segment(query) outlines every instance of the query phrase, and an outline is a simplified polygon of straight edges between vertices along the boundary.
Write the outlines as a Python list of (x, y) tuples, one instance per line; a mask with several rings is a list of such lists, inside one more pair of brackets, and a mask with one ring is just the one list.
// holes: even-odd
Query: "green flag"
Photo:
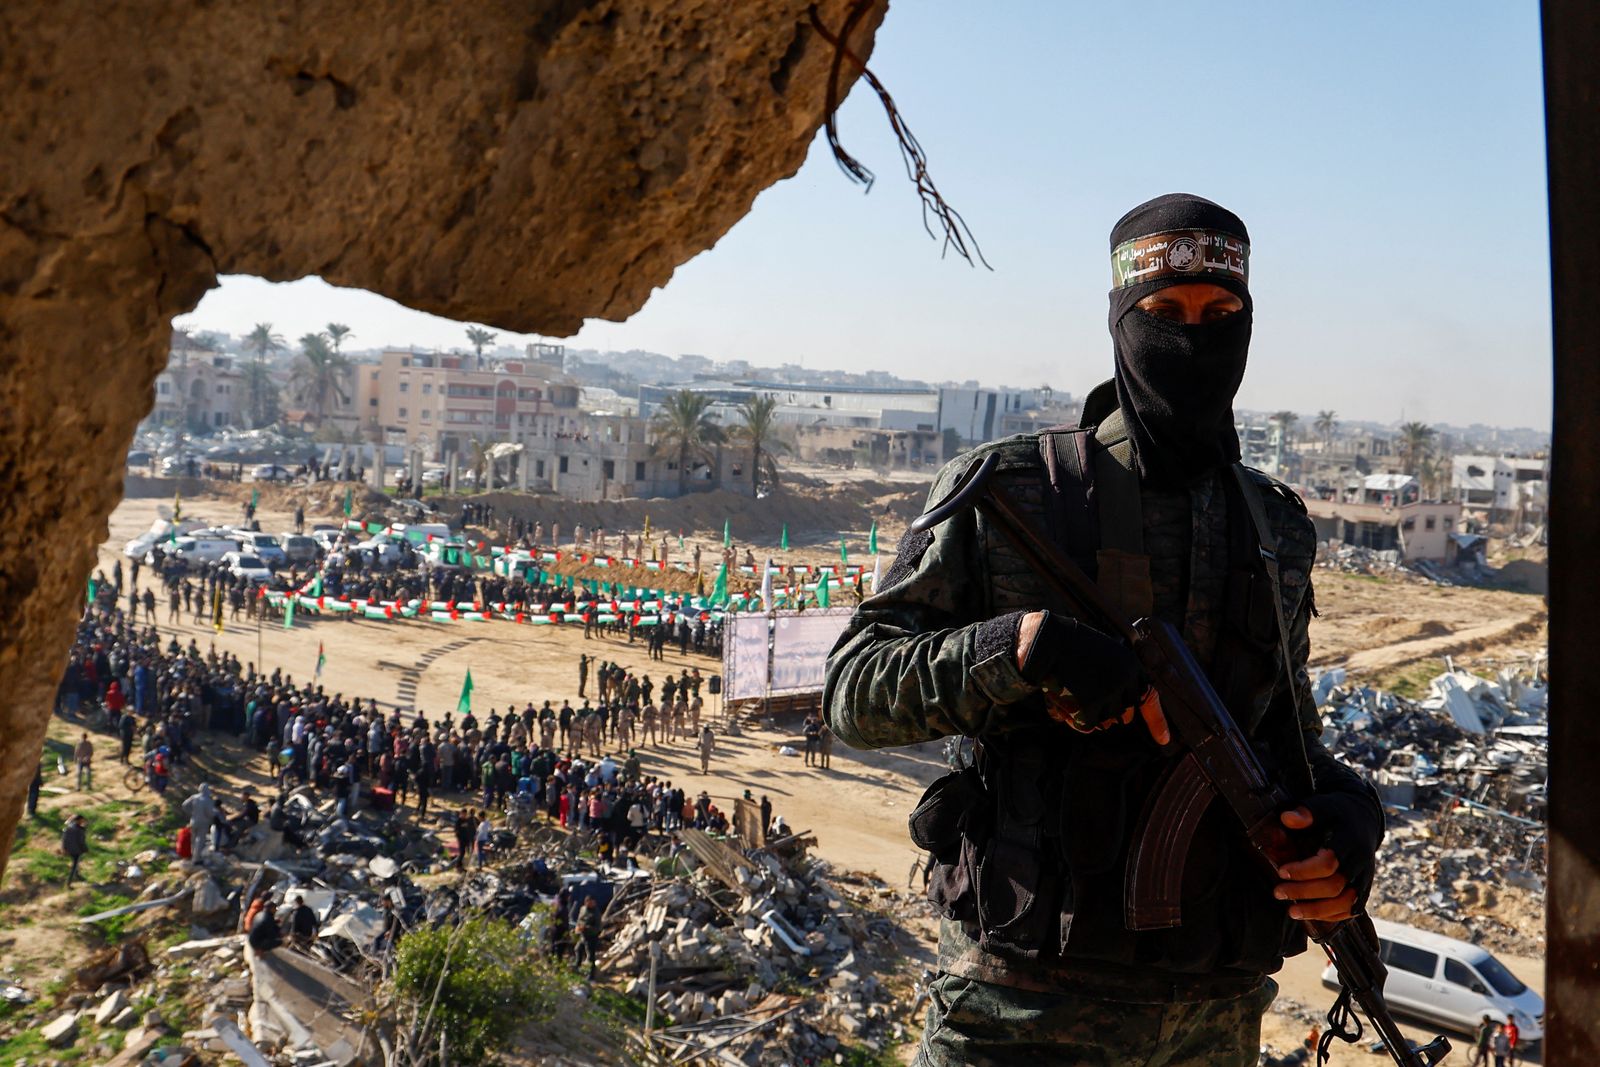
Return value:
[(470, 669), (468, 667), (456, 708), (458, 713), (471, 713), (471, 696), (474, 688)]
[(789, 537), (786, 523), (782, 526), (781, 541), (781, 550), (785, 551), (789, 551)]
[(710, 599), (712, 606), (718, 606), (728, 601), (728, 580), (727, 565), (725, 561), (719, 568)]
[(732, 545), (731, 534), (731, 520), (725, 519), (723, 539), (724, 547), (729, 547)]
[(868, 552), (876, 555), (879, 551), (877, 531), (877, 524), (875, 520), (872, 524), (869, 534)]
[(350, 517), (353, 511), (353, 489), (347, 488), (343, 504), (343, 512), (346, 517)]
[(845, 537), (841, 534), (840, 545), (840, 557), (842, 566), (848, 565), (848, 551)]
[(258, 506), (259, 498), (259, 490), (253, 488), (250, 504), (251, 508), (254, 509)]
[(87, 580), (86, 602), (92, 605), (95, 602), (97, 594), (97, 584), (92, 576)]
[(819, 607), (826, 608), (830, 607), (830, 597), (829, 584), (830, 576), (828, 572), (823, 572), (817, 588), (817, 602)]
[(286, 599), (283, 629), (293, 629), (294, 623), (295, 595), (291, 592)]
[(322, 597), (323, 593), (323, 578), (319, 572), (314, 579), (311, 590), (311, 596), (318, 598)]

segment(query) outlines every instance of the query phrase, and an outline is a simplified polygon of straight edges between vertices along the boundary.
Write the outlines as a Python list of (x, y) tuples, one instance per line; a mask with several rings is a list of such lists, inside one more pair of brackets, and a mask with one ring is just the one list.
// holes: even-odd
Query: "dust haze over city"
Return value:
[[(1396, 1040), (1508, 1043), (1507, 1061), (1543, 1062), (1552, 347), (1539, 9), (1531, 3), (1359, 5), (1334, 12), (1251, 3), (1210, 18), (1181, 3), (1113, 6), (828, 0), (780, 36), (726, 23), (552, 15), (541, 63), (484, 106), (516, 110), (617, 66), (613, 32), (688, 41), (730, 66), (712, 95), (747, 128), (689, 119), (684, 101), (615, 114), (671, 127), (623, 198), (573, 204), (581, 212), (666, 213), (672, 251), (582, 247), (591, 280), (542, 199), (530, 222), (504, 194), (467, 190), (437, 243), (464, 217), (475, 239), (470, 276), (505, 282), (464, 298), (450, 271), (467, 253), (365, 266), (373, 290), (327, 283), (300, 263), (244, 274), (218, 242), (215, 285), (175, 314), (133, 421), (120, 494), (95, 521), (88, 588), (74, 589), (42, 745), (0, 890), (0, 1062), (371, 1064), (668, 1062), (937, 1064), (941, 1004), (991, 930), (950, 897), (964, 862), (907, 834), (919, 802), (976, 775), (993, 797), (1006, 731), (960, 717), (974, 700), (997, 722), (1021, 708), (1068, 740), (1149, 729), (1166, 693), (1130, 658), (1141, 687), (1121, 718), (1083, 719), (1089, 676), (1042, 675), (1028, 648), (1068, 621), (1051, 584), (971, 581), (1017, 563), (998, 513), (917, 524), (955, 475), (1001, 456), (994, 504), (1010, 488), (1115, 607), (1167, 613), (1234, 715), (1310, 717), (1308, 776), (1349, 782), (1386, 828), (1365, 852)], [(1216, 282), (1201, 331), (1251, 306), (1243, 383), (1192, 452), (1223, 440), (1221, 462), (1173, 487), (1116, 394), (1089, 392), (1113, 375), (1114, 257), (1161, 278), (1191, 269), (1153, 237), (1232, 241), (1248, 226), (1248, 266), (1201, 258), (1193, 282)], [(1342, 974), (1318, 948), (1241, 969), (1266, 1008), (1218, 1025), (1239, 1064), (1310, 1064)], [(876, 177), (868, 192), (843, 171), (823, 129), (835, 29), (851, 37), (911, 132), (974, 254), (963, 259), (919, 200), (881, 100), (863, 80), (837, 106), (838, 143)], [(337, 51), (292, 62), (294, 129), (317, 132), (382, 93)], [(472, 302), (528, 323), (507, 292), (537, 293), (546, 277), (575, 334), (531, 333), (414, 310)], [(1247, 634), (1274, 668), (1255, 693), (1218, 666), (1245, 647), (1209, 633), (1208, 613)], [(509, 121), (472, 127), (472, 166), (530, 165)], [(1107, 237), (1129, 208), (1179, 191), (1185, 221)], [(1247, 629), (1237, 588), (1269, 588), (1270, 641)], [(600, 318), (634, 272), (655, 290), (622, 322)], [(544, 119), (558, 138), (599, 138), (580, 111)], [(1360, 881), (1341, 843), (1325, 901)], [(1085, 545), (1061, 483), (1080, 489), (1096, 544)], [(1332, 1050), (1334, 1064), (1365, 1061), (1372, 1035)], [(1032, 463), (1052, 504), (1035, 507), (1019, 472)], [(929, 664), (894, 674), (906, 640)], [(719, 182), (749, 195), (729, 214)], [(321, 273), (351, 278), (342, 250)]]

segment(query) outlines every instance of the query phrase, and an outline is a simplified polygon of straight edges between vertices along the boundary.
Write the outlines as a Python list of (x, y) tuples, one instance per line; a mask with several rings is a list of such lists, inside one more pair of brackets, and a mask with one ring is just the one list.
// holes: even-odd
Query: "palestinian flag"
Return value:
[(326, 660), (323, 643), (319, 641), (318, 655), (314, 672), (314, 677), (320, 678), (323, 672)]

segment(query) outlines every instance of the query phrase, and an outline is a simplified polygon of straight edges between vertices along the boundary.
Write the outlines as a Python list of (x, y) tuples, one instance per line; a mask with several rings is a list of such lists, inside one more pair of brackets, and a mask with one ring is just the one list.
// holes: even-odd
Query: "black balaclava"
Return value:
[[(1212, 202), (1189, 194), (1166, 194), (1130, 210), (1111, 231), (1113, 278), (1108, 322), (1114, 343), (1116, 395), (1131, 438), (1138, 473), (1146, 484), (1173, 487), (1190, 484), (1206, 472), (1240, 459), (1231, 405), (1244, 373), (1252, 325), (1252, 304), (1247, 286), (1249, 249), (1247, 229), (1236, 215)], [(1186, 282), (1208, 282), (1232, 291), (1244, 302), (1243, 309), (1216, 322), (1187, 326), (1136, 309), (1138, 301), (1165, 287)]]

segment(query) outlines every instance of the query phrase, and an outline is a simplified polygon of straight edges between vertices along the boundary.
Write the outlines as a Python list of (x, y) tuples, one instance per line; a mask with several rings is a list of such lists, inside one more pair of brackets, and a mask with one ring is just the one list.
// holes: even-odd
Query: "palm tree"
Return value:
[(245, 364), (242, 368), (244, 386), (250, 397), (250, 419), (252, 428), (261, 428), (276, 423), (281, 416), (280, 389), (265, 364), (256, 361)]
[(338, 323), (328, 323), (325, 332), (331, 343), (332, 350), (336, 355), (341, 354), (342, 341), (354, 333), (349, 326)]
[(475, 351), (476, 367), (481, 369), (482, 361), (482, 354), (484, 347), (494, 342), (498, 334), (476, 326), (468, 326), (466, 332), (467, 336)]
[(711, 459), (712, 446), (723, 442), (725, 434), (710, 411), (712, 399), (707, 395), (684, 389), (672, 395), (655, 414), (651, 427), (656, 439), (657, 454), (676, 454), (680, 495), (686, 492), (690, 457)]
[(1435, 433), (1435, 429), (1420, 422), (1409, 422), (1401, 426), (1398, 444), (1398, 452), (1406, 474), (1417, 476), (1422, 460), (1430, 453)]
[(770, 395), (758, 395), (747, 399), (738, 410), (744, 424), (732, 429), (731, 437), (749, 445), (752, 453), (752, 491), (758, 495), (763, 471), (767, 473), (770, 483), (776, 485), (778, 481), (776, 454), (787, 450), (788, 445), (774, 437), (774, 415), (777, 404), (776, 399)]
[(293, 391), (296, 401), (311, 410), (320, 424), (326, 411), (330, 394), (342, 402), (348, 399), (341, 384), (341, 378), (350, 368), (350, 362), (331, 348), (327, 335), (320, 333), (309, 333), (300, 338), (301, 353), (293, 367)]
[(246, 373), (249, 398), (251, 428), (259, 428), (274, 420), (268, 418), (265, 404), (266, 388), (271, 384), (265, 370), (264, 362), (268, 353), (281, 350), (285, 347), (284, 337), (273, 332), (271, 323), (258, 323), (244, 341), (245, 348), (255, 351), (255, 360)]
[(1315, 428), (1322, 438), (1324, 443), (1324, 451), (1331, 451), (1331, 437), (1337, 426), (1337, 415), (1335, 411), (1329, 410), (1322, 410), (1318, 414), (1314, 424)]
[(1270, 421), (1274, 421), (1280, 424), (1282, 437), (1286, 444), (1293, 441), (1293, 428), (1299, 418), (1295, 412), (1285, 410), (1276, 412), (1270, 417)]

